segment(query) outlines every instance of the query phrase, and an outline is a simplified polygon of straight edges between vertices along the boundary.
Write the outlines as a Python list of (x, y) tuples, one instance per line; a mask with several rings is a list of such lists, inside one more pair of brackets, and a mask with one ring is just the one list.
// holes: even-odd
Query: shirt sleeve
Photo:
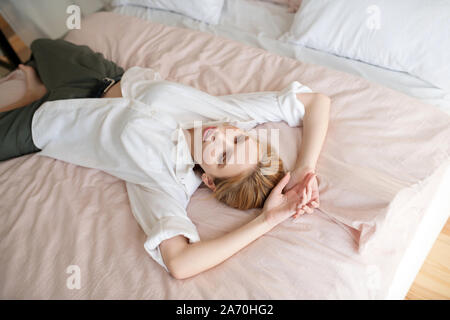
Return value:
[(158, 245), (164, 240), (171, 238), (177, 235), (182, 235), (189, 239), (189, 242), (192, 243), (200, 241), (199, 235), (195, 225), (188, 217), (185, 207), (178, 201), (162, 190), (155, 188), (150, 188), (140, 185), (126, 182), (126, 186), (130, 202), (132, 212), (139, 224), (147, 235), (147, 239), (144, 246), (149, 255), (168, 272), (170, 272), (164, 262)]
[[(145, 181), (147, 177), (140, 164), (135, 160), (137, 151), (130, 146), (127, 127), (130, 121), (140, 115), (130, 111), (144, 108), (142, 102), (125, 98), (87, 98), (85, 99), (72, 99), (49, 101), (41, 105), (34, 115), (32, 121), (32, 138), (35, 145), (41, 150), (38, 154), (42, 156), (46, 156), (81, 166), (102, 170), (121, 179), (138, 183)], [(143, 155), (138, 158), (142, 161)], [(139, 143), (135, 138), (134, 143)]]
[(305, 114), (305, 108), (302, 102), (295, 95), (299, 93), (309, 93), (313, 92), (310, 88), (296, 81), (294, 81), (280, 91), (271, 91), (218, 96), (218, 98), (230, 106), (232, 111), (238, 109), (259, 124), (267, 122), (272, 122), (285, 121), (289, 126), (294, 127), (299, 125)]
[(122, 77), (121, 82), (121, 86), (122, 96), (128, 98), (141, 96), (146, 87), (146, 84), (156, 81), (163, 80), (162, 76), (155, 70), (150, 68), (144, 68), (135, 66), (126, 70)]

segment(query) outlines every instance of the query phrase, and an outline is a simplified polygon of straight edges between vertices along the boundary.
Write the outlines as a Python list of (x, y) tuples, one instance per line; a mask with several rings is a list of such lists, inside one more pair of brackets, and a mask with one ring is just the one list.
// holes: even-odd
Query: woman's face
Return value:
[(254, 169), (258, 161), (258, 154), (259, 150), (257, 140), (244, 131), (234, 126), (222, 124), (218, 126), (203, 127), (201, 134), (196, 136), (199, 140), (201, 136), (201, 141), (195, 141), (201, 146), (201, 152), (194, 152), (194, 159), (202, 168), (206, 174), (214, 178), (223, 178), (235, 176), (246, 171)]

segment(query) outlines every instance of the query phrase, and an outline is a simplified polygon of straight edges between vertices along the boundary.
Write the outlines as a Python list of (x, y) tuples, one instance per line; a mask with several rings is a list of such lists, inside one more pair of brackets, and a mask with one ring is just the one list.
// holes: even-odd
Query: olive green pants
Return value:
[(46, 101), (81, 98), (100, 98), (107, 87), (112, 83), (111, 79), (118, 82), (125, 71), (112, 61), (106, 60), (101, 53), (96, 53), (86, 46), (79, 46), (61, 39), (54, 40), (48, 39), (36, 39), (31, 45), (32, 56), (26, 64), (34, 67), (48, 91), (44, 97), (24, 107), (0, 113), (0, 161), (6, 160), (28, 154), (40, 151), (35, 145), (32, 139), (31, 124), (34, 113)]

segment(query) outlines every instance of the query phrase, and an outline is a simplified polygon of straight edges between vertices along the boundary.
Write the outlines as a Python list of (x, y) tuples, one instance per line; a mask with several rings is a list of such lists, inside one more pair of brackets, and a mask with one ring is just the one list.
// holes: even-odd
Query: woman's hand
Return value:
[(297, 167), (296, 169), (292, 171), (291, 176), (291, 178), (289, 182), (286, 186), (286, 190), (289, 190), (299, 183), (302, 183), (304, 179), (308, 174), (308, 173), (312, 173), (315, 174), (315, 169), (311, 167)]
[[(291, 190), (294, 186), (303, 185), (307, 195), (306, 196), (307, 200), (305, 205), (301, 208), (307, 213), (312, 213), (314, 209), (319, 207), (320, 204), (318, 187), (317, 176), (315, 176), (315, 171), (313, 168), (309, 168), (299, 167), (293, 171), (292, 177), (289, 182), (286, 186), (286, 190)], [(306, 179), (309, 174), (314, 174), (314, 177), (307, 184)], [(299, 214), (294, 215), (294, 219), (298, 218)]]
[(310, 184), (315, 175), (313, 174), (308, 174), (302, 183), (298, 184), (285, 193), (281, 193), (291, 178), (289, 171), (273, 189), (265, 202), (262, 213), (264, 216), (264, 220), (271, 228), (277, 225), (293, 215), (302, 215), (305, 211), (302, 207), (306, 204), (308, 199), (305, 184)]

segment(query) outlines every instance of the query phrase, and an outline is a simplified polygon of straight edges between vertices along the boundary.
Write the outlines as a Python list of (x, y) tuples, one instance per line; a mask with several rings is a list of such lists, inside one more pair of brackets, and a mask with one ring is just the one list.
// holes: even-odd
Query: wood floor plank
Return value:
[(426, 300), (424, 299), (446, 300), (450, 300), (450, 219), (449, 219), (438, 237), (426, 259), (407, 295), (405, 299), (412, 300)]

